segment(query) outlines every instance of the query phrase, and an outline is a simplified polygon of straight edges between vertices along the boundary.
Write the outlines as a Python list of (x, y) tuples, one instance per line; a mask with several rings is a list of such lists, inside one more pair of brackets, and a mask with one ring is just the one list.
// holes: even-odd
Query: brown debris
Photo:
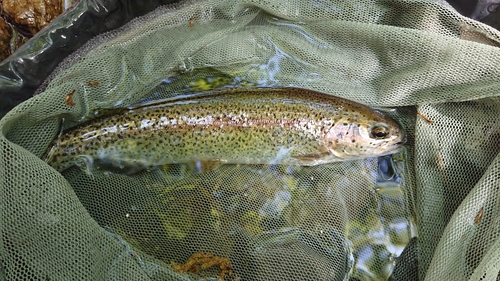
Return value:
[(5, 14), (16, 24), (26, 28), (34, 35), (40, 30), (47, 25), (54, 19), (62, 13), (62, 5), (61, 0), (3, 0), (2, 3), (3, 13)]
[(4, 60), (6, 58), (10, 55), (10, 41), (12, 37), (12, 30), (10, 26), (6, 23), (4, 19), (0, 17), (0, 61)]
[(425, 121), (429, 124), (433, 124), (434, 122), (435, 121), (431, 120), (424, 115), (419, 112), (417, 112), (418, 117), (419, 116)]
[(225, 278), (233, 275), (231, 262), (226, 258), (215, 256), (209, 253), (198, 252), (193, 254), (184, 264), (173, 264), (172, 267), (175, 271), (182, 273), (190, 272), (198, 275), (200, 269), (204, 270), (214, 266), (218, 265), (221, 271), (218, 277), (218, 280), (225, 280)]
[(68, 94), (65, 98), (65, 101), (68, 106), (73, 106), (77, 104), (72, 100), (72, 99), (75, 92), (75, 90), (72, 91), (72, 92)]
[(87, 83), (91, 86), (98, 86), (100, 83), (101, 82), (95, 81), (90, 81)]
[(480, 222), (483, 216), (484, 211), (484, 207), (483, 209), (482, 207), (476, 216), (475, 221), (474, 219), (474, 224), (476, 224)]

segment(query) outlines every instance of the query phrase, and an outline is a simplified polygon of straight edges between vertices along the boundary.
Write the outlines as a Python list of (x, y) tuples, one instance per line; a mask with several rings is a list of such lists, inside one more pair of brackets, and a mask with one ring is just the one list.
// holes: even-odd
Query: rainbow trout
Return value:
[(262, 88), (258, 89), (232, 89), (199, 94), (184, 98), (175, 98), (131, 108), (116, 114), (96, 118), (66, 131), (53, 141), (45, 156), (46, 162), (60, 172), (73, 165), (89, 167), (108, 167), (127, 173), (132, 173), (142, 169), (166, 164), (187, 163), (199, 163), (205, 161), (233, 164), (265, 164), (312, 165), (391, 154), (406, 141), (405, 133), (395, 121), (380, 112), (354, 102), (309, 90), (294, 88)]

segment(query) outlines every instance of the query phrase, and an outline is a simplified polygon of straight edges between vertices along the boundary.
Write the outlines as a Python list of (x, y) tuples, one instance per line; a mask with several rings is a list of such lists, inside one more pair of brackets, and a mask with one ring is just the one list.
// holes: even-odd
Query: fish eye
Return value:
[(379, 126), (381, 125), (377, 126), (374, 126), (371, 130), (371, 137), (377, 139), (382, 139), (386, 138), (389, 134), (389, 129), (383, 126)]

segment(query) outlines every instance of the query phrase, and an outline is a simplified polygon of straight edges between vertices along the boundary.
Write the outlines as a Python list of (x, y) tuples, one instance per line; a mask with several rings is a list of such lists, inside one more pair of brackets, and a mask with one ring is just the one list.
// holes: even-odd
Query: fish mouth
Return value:
[(387, 152), (386, 151), (385, 155), (393, 154), (398, 152), (402, 150), (400, 149), (403, 149), (403, 145), (405, 144), (407, 140), (406, 135), (404, 135), (398, 142), (394, 143), (388, 147)]
[(399, 126), (399, 131), (402, 144), (406, 143), (408, 135), (405, 129), (404, 130), (402, 126)]
[(405, 138), (389, 146), (390, 147), (390, 151), (396, 151), (400, 149), (406, 142), (406, 136)]
[(399, 127), (398, 128), (395, 132), (396, 133), (394, 134), (398, 136), (393, 140), (396, 140), (394, 141), (399, 140), (392, 145), (394, 146), (399, 146), (405, 144), (407, 141), (407, 135), (406, 131), (403, 128)]

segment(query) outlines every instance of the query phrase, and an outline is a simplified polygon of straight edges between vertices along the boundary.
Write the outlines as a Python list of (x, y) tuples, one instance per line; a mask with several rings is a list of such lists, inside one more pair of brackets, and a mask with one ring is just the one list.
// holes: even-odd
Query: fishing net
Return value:
[[(62, 62), (34, 97), (16, 107), (0, 120), (0, 279), (14, 280), (354, 280), (497, 280), (500, 269), (499, 177), (500, 173), (500, 83), (500, 32), (457, 13), (444, 2), (419, 0), (393, 1), (226, 1), (208, 0), (160, 7), (120, 28), (94, 38)], [(201, 173), (193, 173), (187, 165), (167, 165), (129, 175), (94, 169), (90, 174), (77, 166), (57, 173), (42, 158), (51, 141), (62, 131), (110, 110), (189, 93), (225, 87), (290, 86), (315, 90), (377, 107), (400, 122), (409, 135), (404, 149), (393, 155), (308, 167), (277, 165), (226, 165)]]

